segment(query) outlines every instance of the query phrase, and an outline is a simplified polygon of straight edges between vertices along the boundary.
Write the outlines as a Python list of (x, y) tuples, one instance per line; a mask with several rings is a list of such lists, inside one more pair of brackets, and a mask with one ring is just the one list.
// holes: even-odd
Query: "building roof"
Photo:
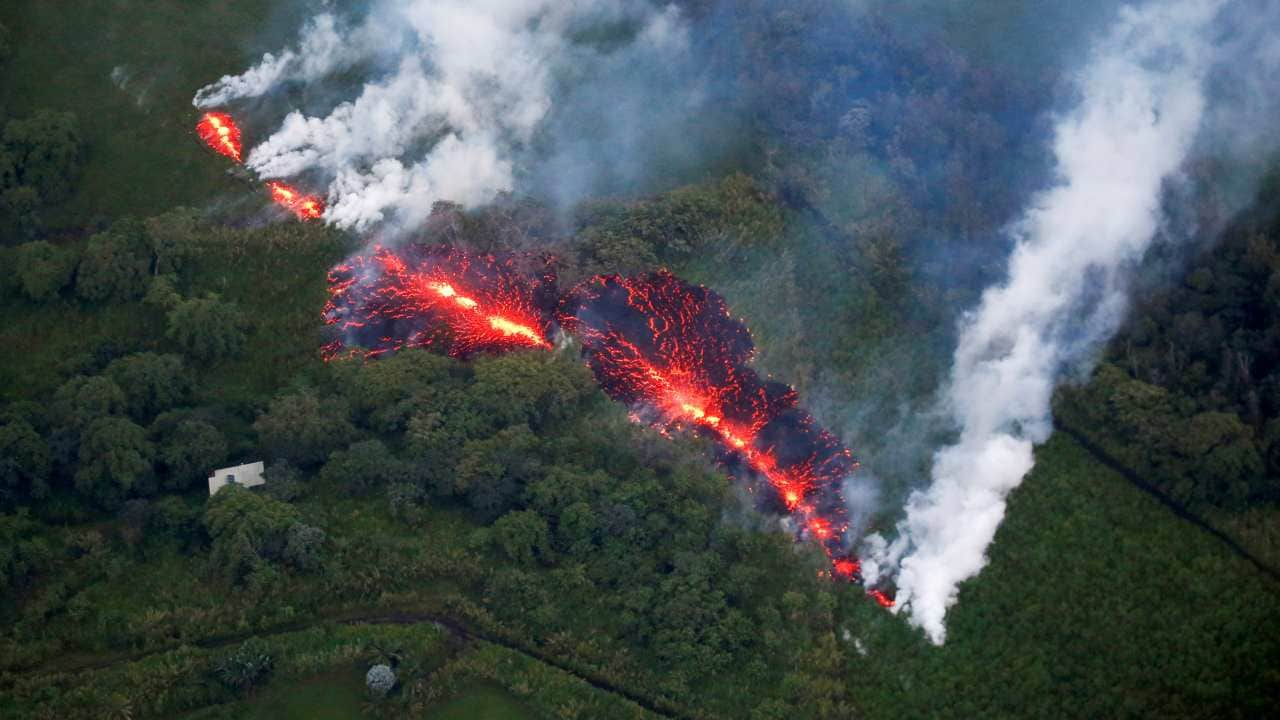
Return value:
[(265, 480), (263, 477), (264, 465), (262, 461), (215, 470), (208, 479), (209, 495), (212, 496), (227, 484), (235, 484), (245, 487), (252, 487), (265, 484)]

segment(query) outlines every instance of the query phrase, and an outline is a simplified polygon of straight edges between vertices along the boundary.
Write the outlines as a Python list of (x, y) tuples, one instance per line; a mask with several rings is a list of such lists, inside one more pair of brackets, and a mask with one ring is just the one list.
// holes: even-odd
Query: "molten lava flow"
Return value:
[(726, 464), (744, 464), (766, 479), (772, 495), (766, 500), (796, 517), (803, 533), (820, 544), (832, 561), (834, 575), (851, 580), (859, 578), (858, 562), (848, 557), (845, 542), (849, 524), (840, 484), (858, 466), (848, 449), (814, 422), (813, 417), (798, 407), (794, 389), (761, 379), (748, 365), (755, 351), (747, 328), (731, 317), (721, 297), (703, 287), (687, 285), (665, 271), (634, 278), (599, 276), (585, 283), (563, 300), (558, 317), (563, 328), (580, 336), (586, 361), (607, 394), (631, 407), (633, 417), (666, 431), (687, 428), (720, 441)]
[(196, 129), (198, 135), (204, 143), (217, 152), (232, 159), (236, 162), (241, 162), (242, 147), (240, 130), (231, 117), (224, 113), (214, 112), (204, 114), (197, 124)]
[(274, 202), (295, 214), (298, 218), (303, 220), (318, 219), (322, 217), (325, 209), (324, 201), (315, 195), (304, 195), (294, 188), (278, 181), (268, 181), (266, 184)]
[(555, 276), (544, 260), (539, 274), (520, 270), (517, 258), (472, 254), (450, 247), (413, 244), (399, 249), (378, 248), (369, 254), (357, 256), (330, 271), (330, 300), (325, 310), (326, 322), (336, 327), (343, 337), (326, 348), (326, 357), (332, 357), (347, 347), (363, 348), (353, 351), (371, 357), (409, 347), (427, 347), (456, 357), (526, 348), (550, 348), (551, 311), (555, 295)]
[(880, 605), (885, 608), (890, 608), (894, 606), (895, 600), (883, 591), (878, 589), (871, 589), (866, 592), (870, 596)]
[[(242, 159), (241, 133), (238, 127), (229, 115), (219, 112), (210, 112), (202, 116), (196, 127), (197, 132), (202, 141), (211, 148), (239, 163)], [(325, 210), (325, 203), (318, 196), (304, 194), (284, 183), (276, 181), (270, 181), (266, 183), (274, 202), (287, 209), (300, 219), (307, 220), (322, 218)]]

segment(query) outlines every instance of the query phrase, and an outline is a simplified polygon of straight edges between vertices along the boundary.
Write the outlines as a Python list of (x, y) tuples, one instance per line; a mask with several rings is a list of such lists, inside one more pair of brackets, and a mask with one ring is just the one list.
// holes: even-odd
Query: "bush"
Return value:
[(19, 182), (38, 191), (44, 202), (57, 202), (65, 199), (70, 195), (73, 182), (79, 171), (81, 141), (74, 113), (42, 110), (28, 118), (9, 121), (4, 130), (4, 144), (16, 167)]
[(349, 413), (345, 405), (332, 401), (323, 402), (312, 392), (303, 392), (279, 397), (271, 402), (268, 411), (255, 421), (254, 426), (263, 447), (270, 457), (288, 462), (301, 467), (312, 467), (327, 458), (332, 451), (346, 444), (356, 433), (349, 419)]
[(247, 692), (263, 682), (273, 666), (273, 660), (266, 642), (258, 638), (251, 638), (243, 643), (230, 653), (219, 660), (215, 666), (215, 673), (219, 681), (227, 687), (240, 692)]
[(246, 342), (245, 321), (239, 309), (232, 303), (223, 302), (217, 294), (210, 294), (203, 297), (179, 301), (168, 314), (166, 336), (173, 340), (192, 358), (203, 361), (209, 361), (236, 356), (241, 352)]
[(190, 391), (192, 381), (184, 369), (181, 356), (173, 354), (159, 354), (144, 352), (117, 359), (108, 365), (103, 374), (115, 382), (126, 395), (129, 413), (137, 420), (146, 420), (185, 401)]
[(76, 292), (79, 297), (94, 302), (113, 300), (126, 301), (141, 297), (148, 289), (152, 258), (144, 226), (136, 220), (124, 219), (116, 223), (106, 232), (99, 233), (90, 238), (82, 259), (76, 283)]
[(366, 685), (373, 696), (378, 697), (384, 697), (394, 688), (396, 681), (395, 673), (388, 665), (378, 664), (371, 667), (366, 675)]
[(347, 449), (333, 452), (321, 471), (321, 480), (335, 484), (350, 494), (364, 494), (403, 475), (403, 471), (400, 463), (381, 441), (375, 439), (355, 443)]
[(38, 241), (23, 244), (17, 248), (16, 269), (20, 287), (25, 295), (33, 301), (43, 302), (55, 299), (62, 290), (70, 284), (75, 269), (76, 259), (73, 253), (43, 241)]

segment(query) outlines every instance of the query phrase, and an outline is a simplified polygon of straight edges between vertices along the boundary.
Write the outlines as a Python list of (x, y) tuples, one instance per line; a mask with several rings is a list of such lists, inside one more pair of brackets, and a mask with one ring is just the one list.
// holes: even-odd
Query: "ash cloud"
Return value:
[(1086, 371), (1099, 347), (1114, 334), (1127, 308), (1128, 285), (1132, 269), (1157, 237), (1188, 238), (1197, 228), (1168, 227), (1161, 203), (1170, 186), (1181, 181), (1183, 165), (1200, 151), (1225, 142), (1237, 152), (1274, 140), (1240, 133), (1259, 112), (1255, 102), (1233, 102), (1233, 93), (1209, 92), (1216, 84), (1238, 89), (1243, 79), (1274, 78), (1274, 66), (1241, 72), (1239, 62), (1247, 56), (1263, 59), (1277, 40), (1264, 19), (1275, 14), (1256, 5), (1208, 0), (1178, 0), (1125, 8), (1075, 80), (1077, 105), (1056, 120), (1052, 144), (1057, 176), (1054, 185), (1037, 196), (1010, 230), (1015, 247), (1007, 263), (1007, 277), (985, 290), (977, 307), (962, 319), (949, 379), (942, 392), (941, 411), (952, 419), (959, 437), (933, 454), (930, 486), (912, 493), (892, 544), (876, 534), (868, 539), (867, 574), (896, 576), (900, 609), (938, 645), (946, 640), (945, 614), (956, 601), (959, 583), (977, 575), (986, 564), (986, 552), (1004, 515), (1006, 498), (1034, 466), (1033, 449), (1052, 433), (1051, 398), (1055, 386), (1069, 374)]
[[(557, 101), (584, 102), (567, 94), (572, 84), (639, 97), (647, 93), (628, 78), (642, 68), (679, 62), (687, 42), (685, 23), (676, 7), (603, 0), (559, 3), (548, 0), (379, 0), (359, 19), (324, 12), (307, 22), (296, 47), (267, 55), (241, 75), (225, 77), (196, 93), (194, 102), (199, 108), (231, 105), (302, 84), (333, 85), (341, 100), (326, 113), (289, 112), (274, 131), (251, 149), (245, 164), (265, 179), (303, 176), (328, 183), (326, 222), (361, 231), (388, 224), (414, 228), (427, 218), (435, 201), (445, 200), (471, 205), (487, 204), (500, 191), (519, 189), (520, 179), (543, 168), (547, 157), (558, 158), (564, 174), (577, 166), (544, 146), (556, 138), (547, 123)], [(603, 151), (617, 135), (610, 131), (592, 151), (596, 168), (623, 160), (624, 150), (611, 157)], [(363, 78), (354, 89), (346, 76), (355, 73)]]

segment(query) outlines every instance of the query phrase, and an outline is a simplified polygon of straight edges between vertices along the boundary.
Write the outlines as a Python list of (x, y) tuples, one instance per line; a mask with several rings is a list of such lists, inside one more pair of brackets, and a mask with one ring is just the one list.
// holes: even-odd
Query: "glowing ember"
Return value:
[(322, 218), (325, 208), (324, 201), (313, 195), (304, 195), (297, 190), (281, 182), (269, 180), (266, 184), (274, 202), (293, 213), (300, 219), (308, 220)]
[(854, 581), (858, 577), (858, 563), (848, 557), (844, 539), (849, 525), (840, 483), (858, 467), (851, 454), (835, 437), (818, 427), (811, 416), (797, 406), (797, 394), (787, 386), (763, 380), (748, 366), (755, 350), (746, 327), (731, 318), (722, 298), (703, 287), (687, 285), (665, 271), (636, 278), (601, 276), (584, 283), (563, 301), (559, 318), (563, 328), (580, 336), (586, 361), (607, 394), (632, 408), (632, 417), (666, 431), (688, 429), (719, 440), (728, 465), (744, 464), (768, 481), (765, 503), (792, 514), (804, 534), (820, 544), (832, 560), (834, 575)]
[(204, 143), (217, 152), (232, 159), (237, 162), (241, 162), (242, 147), (240, 130), (230, 116), (224, 113), (216, 112), (205, 113), (197, 124), (196, 129), (198, 135)]
[(886, 608), (890, 608), (894, 606), (895, 600), (884, 592), (878, 589), (871, 589), (866, 592), (870, 596), (882, 607)]
[(550, 348), (550, 311), (555, 295), (555, 275), (543, 261), (540, 275), (518, 269), (517, 259), (471, 254), (446, 246), (410, 245), (399, 249), (377, 248), (370, 254), (357, 256), (330, 271), (330, 299), (325, 311), (326, 322), (336, 327), (343, 337), (326, 348), (326, 357), (332, 357), (348, 346), (370, 357), (410, 347), (424, 347), (457, 357), (525, 348)]

